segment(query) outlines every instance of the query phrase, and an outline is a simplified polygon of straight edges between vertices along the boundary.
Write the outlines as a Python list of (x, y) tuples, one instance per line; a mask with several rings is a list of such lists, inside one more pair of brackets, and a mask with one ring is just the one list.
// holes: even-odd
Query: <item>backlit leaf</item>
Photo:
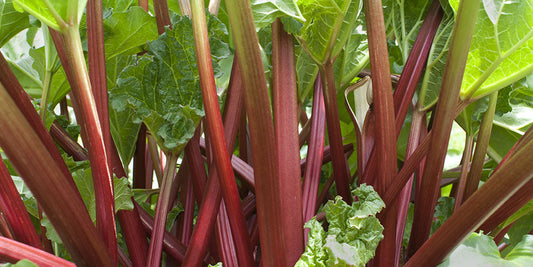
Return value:
[(26, 28), (30, 26), (28, 14), (19, 12), (14, 8), (11, 0), (0, 0), (0, 47), (1, 47), (14, 36), (21, 31)]
[(362, 7), (362, 2), (359, 0), (301, 0), (297, 2), (303, 15), (306, 20), (300, 32), (298, 39), (305, 48), (314, 61), (319, 64), (323, 64), (328, 60), (334, 59), (338, 56), (355, 26), (357, 19)]
[(274, 22), (276, 18), (281, 17), (291, 17), (296, 19), (302, 22), (305, 21), (297, 5), (295, 0), (252, 0), (251, 3), (256, 29), (259, 30), (259, 29), (269, 25)]
[(133, 54), (141, 52), (140, 46), (144, 45), (149, 41), (156, 39), (158, 37), (155, 17), (153, 17), (146, 12), (140, 7), (132, 7), (125, 11), (115, 12), (109, 17), (104, 20), (105, 38), (105, 46), (106, 58), (110, 58), (123, 53)]

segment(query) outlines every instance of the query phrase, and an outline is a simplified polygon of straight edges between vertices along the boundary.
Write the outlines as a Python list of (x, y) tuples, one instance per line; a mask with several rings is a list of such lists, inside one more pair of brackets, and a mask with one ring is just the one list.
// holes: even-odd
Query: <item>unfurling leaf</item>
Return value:
[(350, 206), (345, 203), (339, 195), (334, 201), (329, 201), (324, 208), (329, 226), (327, 234), (315, 217), (305, 224), (305, 227), (310, 229), (308, 242), (304, 252), (295, 266), (301, 267), (308, 266), (364, 266), (368, 261), (374, 257), (375, 250), (379, 242), (383, 237), (382, 233), (383, 228), (375, 216), (385, 205), (377, 193), (368, 185), (363, 184), (352, 192), (358, 197), (359, 201), (355, 202)]

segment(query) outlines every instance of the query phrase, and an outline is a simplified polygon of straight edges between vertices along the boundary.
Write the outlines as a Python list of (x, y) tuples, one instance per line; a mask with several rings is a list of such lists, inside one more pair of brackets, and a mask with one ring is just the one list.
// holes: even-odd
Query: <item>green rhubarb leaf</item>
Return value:
[(105, 38), (105, 46), (106, 58), (109, 59), (122, 53), (135, 54), (142, 51), (141, 46), (145, 45), (148, 41), (152, 41), (158, 37), (155, 17), (153, 17), (146, 12), (140, 7), (132, 7), (124, 11), (114, 12), (113, 14), (104, 20)]
[(368, 41), (366, 31), (364, 14), (362, 13), (359, 17), (357, 22), (346, 42), (345, 46), (335, 61), (334, 65), (335, 77), (337, 81), (336, 87), (338, 91), (342, 91), (346, 87), (347, 87), (368, 63), (369, 61)]
[(134, 5), (137, 5), (137, 1), (133, 0), (103, 0), (103, 5), (105, 10), (105, 8), (109, 9), (113, 9), (113, 12), (120, 12), (125, 11), (130, 7)]
[(295, 267), (326, 267), (325, 263), (328, 257), (323, 247), (324, 247), (325, 242), (327, 235), (322, 226), (316, 219), (317, 218), (313, 218), (305, 224), (304, 227), (309, 229), (308, 237), (308, 241), (304, 252), (298, 261), (295, 265)]
[(29, 27), (30, 27), (29, 18), (28, 14), (19, 12), (15, 9), (13, 5), (11, 0), (0, 0), (0, 48), (6, 43), (13, 37), (21, 31)]
[[(131, 106), (127, 105), (122, 108), (124, 109), (113, 109), (110, 103), (109, 111), (110, 127), (111, 134), (125, 168), (127, 169), (135, 151), (135, 146), (141, 123), (134, 121), (136, 117), (135, 109)], [(135, 56), (130, 56), (120, 55), (106, 61), (106, 65), (108, 88), (114, 88), (116, 85), (116, 81), (121, 70), (127, 66), (135, 62)]]
[(271, 1), (265, 0), (251, 0), (252, 11), (257, 31), (258, 30), (269, 25), (273, 22), (278, 18), (284, 17), (288, 17), (296, 19), (302, 22), (305, 20), (300, 11), (297, 5), (295, 0), (275, 0)]
[[(90, 168), (84, 168), (76, 171), (72, 173), (74, 181), (87, 208), (91, 218), (95, 223), (96, 217), (96, 201), (94, 191), (93, 181)], [(115, 176), (113, 180), (115, 203), (115, 212), (118, 212), (120, 210), (133, 210), (133, 204), (131, 200), (133, 194), (131, 190), (127, 179), (120, 179)]]
[(506, 1), (486, 0), (480, 9), (469, 53), (461, 89), (461, 99), (472, 98), (476, 99), (507, 86), (531, 73), (533, 69), (533, 1)]
[(87, 0), (65, 0), (61, 1), (47, 0), (13, 0), (14, 4), (35, 17), (48, 26), (59, 31), (68, 24), (74, 23), (79, 24), (87, 2)]
[[(192, 27), (191, 21), (186, 17), (181, 17), (181, 19), (157, 39), (148, 45), (148, 53), (138, 58), (136, 63), (125, 68), (118, 77), (117, 85), (111, 92), (111, 107), (120, 113), (127, 105), (135, 109), (135, 122), (143, 121), (154, 137), (159, 145), (164, 151), (178, 153), (193, 135), (197, 124), (204, 114), (201, 94), (199, 86), (199, 76), (197, 68)], [(213, 16), (209, 16), (208, 24), (215, 77), (219, 77), (222, 73), (218, 63), (230, 55), (227, 43), (227, 31), (224, 25)]]
[(427, 110), (431, 108), (437, 101), (439, 94), (442, 81), (442, 78), (448, 54), (452, 31), (455, 23), (454, 14), (449, 6), (447, 6), (445, 14), (438, 28), (429, 53), (425, 72), (422, 78), (419, 92), (417, 105), (420, 109)]
[(402, 66), (406, 62), (413, 44), (415, 41), (426, 14), (433, 0), (396, 0), (391, 3), (390, 9), (392, 20), (390, 25), (394, 36), (401, 52), (403, 62)]
[(299, 0), (298, 5), (306, 21), (301, 29), (298, 39), (314, 61), (322, 65), (329, 60), (333, 60), (338, 56), (352, 32), (362, 7), (362, 2), (359, 0)]
[(298, 98), (300, 103), (304, 103), (305, 100), (309, 95), (312, 91), (314, 87), (314, 83), (317, 76), (319, 70), (318, 66), (313, 60), (307, 53), (304, 49), (300, 48), (301, 49), (296, 50), (297, 59), (296, 60), (296, 74), (297, 78)]
[(383, 228), (375, 216), (385, 205), (378, 195), (371, 186), (363, 184), (352, 192), (358, 197), (359, 201), (353, 203), (351, 206), (345, 203), (340, 196), (336, 197), (335, 201), (330, 201), (325, 205), (324, 209), (329, 226), (327, 234), (323, 229), (321, 225), (314, 218), (304, 225), (310, 229), (309, 236), (309, 240), (304, 252), (295, 266), (363, 266), (373, 257), (379, 241), (384, 238), (382, 234)]
[(504, 258), (502, 258), (496, 244), (491, 237), (482, 234), (472, 233), (465, 241), (456, 248), (444, 262), (439, 265), (439, 267), (456, 266), (530, 266), (533, 261), (533, 235), (525, 235), (520, 243)]

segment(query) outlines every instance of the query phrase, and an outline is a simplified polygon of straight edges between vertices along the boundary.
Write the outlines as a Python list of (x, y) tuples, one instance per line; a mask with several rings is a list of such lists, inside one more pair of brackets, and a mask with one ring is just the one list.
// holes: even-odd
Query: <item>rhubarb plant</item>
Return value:
[(531, 1), (469, 0), (362, 0), (210, 0), (151, 1), (116, 0), (54, 1), (0, 0), (0, 184), (0, 263), (46, 266), (221, 266), (449, 266), (459, 264), (528, 265), (531, 252), (533, 169), (529, 160), (532, 150), (533, 73), (533, 5)]

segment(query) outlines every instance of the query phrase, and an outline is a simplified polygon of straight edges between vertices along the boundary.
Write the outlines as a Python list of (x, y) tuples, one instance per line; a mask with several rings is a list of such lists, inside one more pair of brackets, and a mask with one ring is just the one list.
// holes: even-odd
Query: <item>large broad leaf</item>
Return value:
[(156, 39), (158, 37), (155, 17), (151, 16), (140, 7), (130, 7), (127, 11), (115, 12), (109, 17), (104, 20), (105, 38), (105, 46), (106, 58), (109, 59), (119, 54), (125, 53), (132, 54), (141, 52), (140, 46), (144, 45), (149, 41)]
[(299, 0), (298, 4), (306, 21), (301, 29), (298, 39), (314, 61), (321, 65), (325, 63), (329, 60), (333, 60), (338, 56), (356, 24), (357, 18), (362, 8), (362, 4), (360, 0)]
[(449, 6), (446, 4), (443, 8), (446, 12), (434, 38), (432, 46), (429, 53), (425, 72), (420, 85), (419, 96), (417, 104), (418, 108), (421, 109), (426, 110), (432, 107), (437, 101), (439, 94), (444, 70), (447, 58), (449, 47), (451, 40), (451, 35), (455, 21), (454, 20), (454, 14)]
[(451, 253), (447, 260), (439, 265), (439, 267), (456, 266), (530, 266), (533, 261), (533, 236), (529, 235), (525, 235), (520, 243), (516, 245), (514, 249), (504, 258), (502, 258), (497, 246), (491, 237), (482, 234), (472, 233), (468, 238)]
[[(197, 68), (191, 20), (183, 16), (181, 19), (156, 40), (150, 43), (148, 47), (148, 53), (139, 58), (136, 63), (125, 68), (119, 76), (116, 87), (111, 91), (111, 107), (120, 113), (127, 105), (135, 109), (135, 122), (144, 121), (146, 125), (162, 149), (167, 152), (179, 152), (193, 135), (197, 124), (204, 114), (201, 94), (199, 86), (199, 76)], [(218, 62), (229, 56), (230, 52), (226, 42), (222, 41), (227, 39), (227, 31), (224, 25), (214, 17), (210, 15), (208, 23), (214, 70), (217, 77), (221, 75)]]
[(47, 0), (12, 0), (16, 5), (40, 20), (41, 21), (48, 26), (56, 30), (61, 30), (66, 24), (64, 23), (74, 23), (78, 24), (84, 11), (87, 0), (63, 0), (59, 1)]
[(403, 63), (405, 63), (422, 24), (428, 9), (432, 2), (432, 0), (393, 0), (390, 6), (391, 18), (390, 26), (401, 52)]
[(330, 201), (325, 205), (324, 209), (329, 226), (327, 234), (315, 218), (306, 223), (305, 227), (310, 228), (308, 243), (304, 252), (295, 266), (364, 266), (368, 261), (374, 257), (375, 250), (379, 242), (383, 237), (382, 233), (383, 229), (375, 215), (385, 206), (383, 202), (371, 186), (363, 184), (352, 192), (358, 197), (359, 201), (352, 203), (351, 206), (342, 201), (341, 197), (337, 197), (334, 201)]
[(275, 18), (284, 17), (291, 17), (296, 19), (302, 22), (305, 21), (297, 5), (295, 0), (252, 0), (251, 3), (256, 29), (258, 30), (269, 25), (277, 19)]
[(505, 87), (527, 75), (533, 71), (533, 1), (508, 1), (484, 0), (479, 13), (469, 53), (461, 89), (461, 98), (465, 99), (470, 97), (478, 98)]
[(14, 36), (21, 31), (26, 28), (30, 26), (28, 14), (19, 12), (14, 9), (13, 5), (11, 0), (0, 0), (0, 47), (1, 47)]

